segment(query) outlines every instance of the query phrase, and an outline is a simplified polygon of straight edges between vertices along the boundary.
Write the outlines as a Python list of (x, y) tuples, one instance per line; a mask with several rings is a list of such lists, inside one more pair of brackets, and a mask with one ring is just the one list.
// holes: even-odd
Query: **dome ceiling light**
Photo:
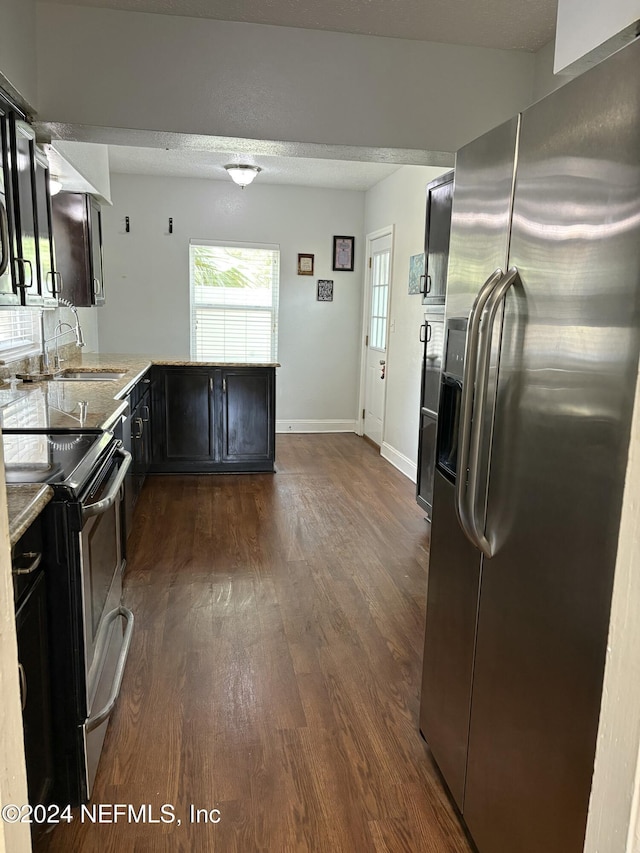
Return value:
[(262, 171), (261, 167), (245, 164), (230, 164), (224, 167), (233, 181), (243, 189), (246, 186), (252, 183), (258, 173)]

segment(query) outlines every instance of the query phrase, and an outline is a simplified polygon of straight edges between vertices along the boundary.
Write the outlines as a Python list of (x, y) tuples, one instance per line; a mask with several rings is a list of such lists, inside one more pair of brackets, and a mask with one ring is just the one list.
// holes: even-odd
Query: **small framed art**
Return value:
[(297, 275), (304, 275), (313, 276), (314, 272), (314, 254), (300, 253), (298, 255), (298, 262)]
[(409, 257), (409, 281), (408, 294), (419, 294), (422, 292), (421, 287), (421, 283), (425, 270), (425, 253), (414, 255)]
[(333, 271), (354, 271), (354, 236), (333, 236)]
[(326, 302), (333, 301), (333, 290), (334, 284), (333, 280), (327, 280), (319, 279), (317, 283), (317, 301)]

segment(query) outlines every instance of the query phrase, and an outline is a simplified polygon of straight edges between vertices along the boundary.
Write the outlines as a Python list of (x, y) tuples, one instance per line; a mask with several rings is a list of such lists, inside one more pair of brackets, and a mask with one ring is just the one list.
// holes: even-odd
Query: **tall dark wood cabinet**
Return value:
[(428, 305), (444, 305), (446, 294), (446, 282), (449, 248), (454, 172), (450, 171), (431, 182), (427, 186), (425, 229), (425, 279), (423, 285), (423, 302)]
[(435, 451), (444, 337), (444, 320), (454, 175), (452, 171), (441, 176), (428, 184), (425, 223), (425, 280), (423, 300), (425, 307), (424, 321), (420, 329), (420, 339), (423, 344), (423, 355), (421, 377), (420, 410), (416, 492), (417, 503), (425, 510), (427, 517), (431, 518), (435, 464)]
[(236, 367), (158, 366), (153, 369), (156, 376), (152, 401), (154, 426), (152, 472), (164, 473), (247, 472), (273, 471), (275, 455), (275, 369), (271, 367)]
[(77, 307), (90, 307), (104, 304), (105, 298), (102, 245), (102, 227), (100, 206), (93, 196), (84, 193), (62, 192), (52, 198), (52, 214), (57, 266), (61, 279), (61, 296), (70, 301)]

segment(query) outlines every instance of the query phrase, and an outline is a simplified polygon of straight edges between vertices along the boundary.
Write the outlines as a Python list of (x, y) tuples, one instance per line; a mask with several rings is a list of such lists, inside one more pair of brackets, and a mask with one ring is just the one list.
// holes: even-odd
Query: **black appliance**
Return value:
[(52, 799), (60, 804), (85, 802), (90, 797), (109, 718), (117, 699), (132, 636), (133, 614), (121, 605), (124, 540), (123, 485), (132, 458), (112, 432), (52, 432), (7, 430), (3, 437), (7, 483), (47, 483), (54, 489), (54, 497), (43, 512), (46, 543), (47, 599), (50, 630), (50, 656), (55, 775)]

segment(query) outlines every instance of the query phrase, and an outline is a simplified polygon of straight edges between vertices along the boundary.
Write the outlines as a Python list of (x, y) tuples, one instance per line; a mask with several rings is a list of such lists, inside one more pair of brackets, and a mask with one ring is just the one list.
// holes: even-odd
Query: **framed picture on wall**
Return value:
[(421, 281), (424, 276), (425, 256), (424, 251), (423, 253), (411, 256), (409, 259), (409, 280), (408, 293), (419, 295), (421, 292)]
[(317, 301), (322, 301), (326, 302), (333, 301), (333, 290), (334, 284), (333, 280), (327, 280), (319, 279), (317, 283)]
[(297, 275), (304, 275), (313, 276), (314, 272), (314, 254), (300, 253), (298, 255), (298, 264)]
[(354, 271), (354, 236), (333, 236), (333, 271)]

